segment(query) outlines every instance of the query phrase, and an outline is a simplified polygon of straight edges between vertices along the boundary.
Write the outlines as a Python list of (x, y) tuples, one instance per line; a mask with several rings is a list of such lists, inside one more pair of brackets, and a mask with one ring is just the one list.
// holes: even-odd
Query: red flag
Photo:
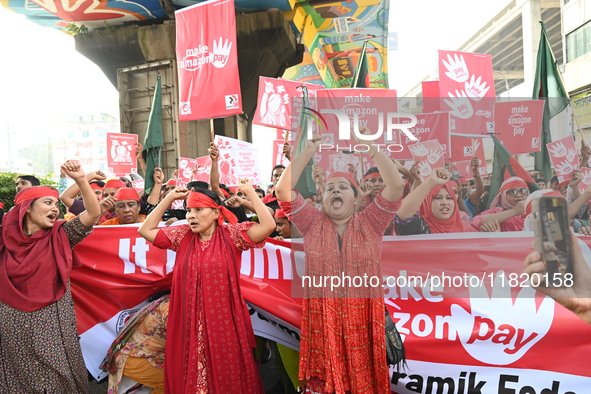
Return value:
[(242, 113), (242, 107), (237, 55), (236, 33), (234, 0), (211, 0), (176, 11), (176, 50), (178, 62), (180, 106), (180, 120), (184, 121), (224, 117)]

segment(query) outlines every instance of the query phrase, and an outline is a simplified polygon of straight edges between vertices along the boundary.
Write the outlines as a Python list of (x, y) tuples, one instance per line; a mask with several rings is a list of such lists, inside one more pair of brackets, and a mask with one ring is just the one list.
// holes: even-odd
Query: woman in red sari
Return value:
[(306, 260), (306, 277), (317, 278), (336, 276), (360, 277), (377, 278), (376, 283), (359, 286), (343, 286), (333, 291), (329, 288), (305, 286), (302, 313), (299, 372), (299, 378), (306, 393), (326, 393), (385, 394), (390, 392), (385, 338), (384, 297), (380, 260), (383, 233), (393, 219), (397, 201), (401, 198), (404, 186), (403, 181), (393, 162), (373, 144), (368, 153), (376, 164), (386, 186), (363, 211), (356, 213), (357, 195), (356, 181), (347, 173), (334, 173), (328, 179), (322, 196), (323, 208), (322, 213), (301, 197), (294, 189), (306, 165), (319, 148), (322, 138), (316, 135), (307, 144), (305, 150), (292, 161), (283, 173), (276, 187), (276, 194), (284, 211), (303, 235)]
[[(265, 393), (252, 352), (255, 342), (249, 314), (241, 295), (239, 283), (240, 260), (242, 251), (255, 247), (262, 247), (266, 238), (275, 228), (275, 221), (255, 192), (249, 180), (243, 179), (239, 187), (253, 203), (261, 224), (250, 222), (237, 223), (236, 217), (223, 205), (216, 193), (201, 189), (196, 192), (178, 188), (168, 193), (141, 225), (138, 232), (157, 247), (177, 251), (170, 300), (164, 370), (165, 374), (165, 392), (174, 394), (197, 393), (237, 393), (252, 394)], [(187, 199), (187, 224), (158, 228), (158, 224), (164, 212), (175, 199)], [(224, 216), (231, 223), (224, 226)]]

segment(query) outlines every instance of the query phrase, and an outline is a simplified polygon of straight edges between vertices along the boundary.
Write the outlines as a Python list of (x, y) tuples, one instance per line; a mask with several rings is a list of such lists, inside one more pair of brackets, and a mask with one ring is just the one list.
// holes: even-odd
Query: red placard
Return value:
[(210, 0), (176, 11), (176, 51), (178, 62), (180, 115), (179, 120), (184, 121), (224, 117), (242, 113), (242, 107), (237, 54), (234, 0)]
[(433, 81), (421, 81), (422, 88), (423, 108), (423, 112), (434, 112), (441, 111), (441, 95), (439, 85), (439, 80)]
[(540, 139), (545, 101), (541, 100), (531, 100), (527, 101), (503, 102), (494, 103), (494, 129), (495, 135), (503, 144), (507, 151), (513, 155), (540, 151), (541, 147)]
[(450, 111), (452, 132), (463, 134), (478, 134), (491, 131), (493, 124), (493, 104), (496, 98), (492, 68), (492, 57), (488, 55), (463, 52), (439, 50), (439, 90), (444, 103), (441, 103), (443, 111)]
[(556, 172), (560, 184), (561, 183), (570, 180), (572, 173), (576, 170), (580, 169), (579, 151), (575, 146), (574, 138), (571, 135), (554, 142), (547, 144), (548, 149), (552, 163), (552, 165)]
[(291, 162), (284, 156), (283, 151), (284, 140), (274, 140), (273, 142), (272, 165), (273, 167), (280, 164), (286, 166)]
[(178, 176), (178, 180), (184, 183), (187, 183), (191, 181), (192, 172), (194, 168), (195, 168), (197, 164), (197, 160), (195, 159), (181, 157), (179, 160)]
[(199, 167), (196, 174), (193, 178), (194, 181), (200, 181), (205, 182), (209, 184), (210, 179), (211, 161), (210, 156), (204, 156), (196, 159), (196, 163)]
[[(368, 127), (372, 136), (378, 134), (381, 123), (382, 133), (377, 139), (369, 141), (369, 143), (384, 144), (388, 122), (387, 117), (389, 113), (397, 113), (397, 99), (395, 90), (381, 89), (346, 88), (342, 89), (326, 89), (317, 91), (317, 109), (320, 121), (318, 126), (321, 134), (325, 136), (325, 144), (334, 144), (334, 149), (344, 147), (338, 151), (352, 150), (357, 143), (353, 136), (354, 113), (358, 113), (358, 125)], [(337, 110), (348, 117), (351, 131), (349, 139), (339, 139), (339, 124), (338, 115), (323, 112), (327, 110)], [(392, 143), (398, 143), (400, 139), (398, 135), (400, 129), (394, 129)], [(393, 123), (399, 119), (397, 117)]]
[(283, 79), (260, 77), (259, 81), (257, 109), (253, 118), (253, 124), (274, 127), (284, 130), (298, 131), (299, 121), (299, 109), (295, 103), (294, 98), (302, 97), (302, 86), (306, 86), (308, 90), (308, 96), (311, 101), (315, 99), (317, 90), (324, 89), (324, 87), (317, 85)]
[(431, 141), (426, 141), (415, 144), (409, 146), (409, 150), (411, 151), (413, 158), (417, 165), (419, 171), (419, 175), (423, 180), (427, 179), (434, 168), (443, 168), (444, 166), (443, 149), (440, 143), (436, 139)]
[(587, 187), (591, 185), (591, 168), (583, 167), (582, 166), (581, 170), (583, 177), (582, 181), (578, 184), (579, 189), (582, 194), (586, 191)]
[(137, 163), (135, 155), (136, 148), (136, 144), (138, 141), (138, 136), (135, 134), (113, 133), (107, 133), (107, 173), (122, 176), (133, 173), (137, 173)]
[[(417, 137), (418, 141), (411, 141), (409, 137), (400, 132), (398, 142), (402, 147), (399, 152), (393, 151), (390, 156), (399, 160), (409, 160), (413, 159), (412, 152), (408, 149), (408, 145), (423, 141), (438, 140), (442, 147), (444, 154), (444, 158), (451, 158), (451, 138), (449, 126), (449, 113), (442, 112), (438, 113), (420, 114), (415, 114), (417, 121), (416, 126), (408, 129), (411, 133)], [(408, 124), (411, 119), (400, 119), (400, 124)]]

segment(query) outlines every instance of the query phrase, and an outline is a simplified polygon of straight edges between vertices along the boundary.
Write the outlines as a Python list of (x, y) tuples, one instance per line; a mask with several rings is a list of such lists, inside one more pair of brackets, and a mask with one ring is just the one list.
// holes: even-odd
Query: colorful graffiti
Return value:
[(285, 78), (317, 83), (321, 80), (323, 85), (329, 88), (349, 87), (364, 40), (368, 42), (368, 47), (370, 74), (370, 88), (387, 88), (387, 54), (388, 32), (388, 0), (348, 0), (339, 2), (290, 0), (294, 11), (293, 25), (300, 33), (308, 51), (303, 63), (286, 71)]

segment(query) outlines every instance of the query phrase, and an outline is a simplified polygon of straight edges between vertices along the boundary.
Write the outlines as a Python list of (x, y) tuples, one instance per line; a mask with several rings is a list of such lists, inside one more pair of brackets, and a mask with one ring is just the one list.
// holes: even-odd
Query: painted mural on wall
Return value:
[(303, 36), (303, 40), (309, 53), (302, 64), (287, 70), (284, 77), (314, 83), (320, 78), (325, 86), (329, 88), (349, 87), (356, 67), (363, 42), (368, 41), (368, 47), (370, 75), (370, 88), (387, 88), (387, 53), (389, 0), (347, 0), (342, 2), (290, 0), (295, 12), (293, 24)]

